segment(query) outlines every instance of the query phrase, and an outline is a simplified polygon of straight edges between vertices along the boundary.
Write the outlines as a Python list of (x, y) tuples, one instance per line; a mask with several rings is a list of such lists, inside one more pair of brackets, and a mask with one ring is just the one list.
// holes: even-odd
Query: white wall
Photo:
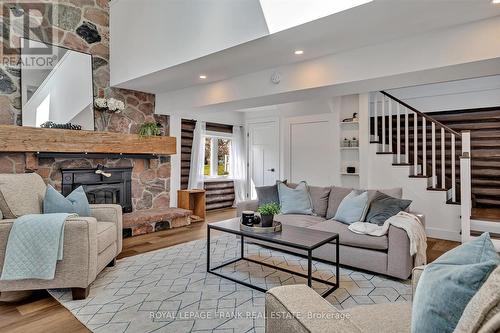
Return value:
[[(500, 44), (497, 39), (500, 34), (500, 17), (484, 20), (384, 43), (368, 46), (298, 63), (239, 76), (216, 82), (169, 92), (167, 110), (174, 110), (216, 106), (219, 110), (225, 103), (230, 107), (250, 107), (280, 103), (284, 101), (300, 100), (327, 93), (332, 96), (394, 88), (404, 86), (467, 78), (486, 75), (499, 74)], [(281, 83), (277, 85), (270, 83), (270, 78), (274, 71), (280, 72), (282, 77)]]
[(422, 112), (430, 112), (490, 107), (496, 107), (500, 106), (500, 75), (493, 75), (484, 77), (423, 85), (394, 89), (388, 92)]
[(113, 0), (110, 5), (110, 47), (111, 85), (116, 85), (137, 77), (182, 63), (267, 35), (267, 26), (258, 0), (237, 1), (229, 0), (150, 0), (139, 6), (136, 0)]

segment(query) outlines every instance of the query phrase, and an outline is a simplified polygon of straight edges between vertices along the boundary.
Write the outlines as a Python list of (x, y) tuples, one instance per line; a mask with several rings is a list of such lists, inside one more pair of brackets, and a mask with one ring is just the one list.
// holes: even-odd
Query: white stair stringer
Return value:
[(409, 210), (414, 212), (423, 214), (425, 217), (426, 234), (430, 237), (457, 241), (461, 241), (460, 230), (461, 223), (460, 216), (460, 205), (451, 205), (446, 203), (447, 199), (447, 191), (431, 191), (427, 190), (428, 184), (428, 178), (409, 178), (413, 166), (393, 166), (394, 158), (393, 154), (377, 154), (377, 144), (370, 144), (367, 172), (368, 188), (377, 189), (401, 187), (403, 190), (403, 198), (413, 200)]

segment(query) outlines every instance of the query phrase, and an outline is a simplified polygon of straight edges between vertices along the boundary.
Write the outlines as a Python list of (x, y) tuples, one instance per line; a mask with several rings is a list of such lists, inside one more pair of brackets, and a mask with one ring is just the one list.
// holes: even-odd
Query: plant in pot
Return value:
[(157, 123), (153, 122), (145, 122), (140, 126), (139, 131), (139, 136), (142, 137), (158, 136), (161, 135), (161, 125)]
[(260, 214), (262, 227), (271, 227), (273, 224), (274, 215), (279, 214), (280, 212), (280, 207), (278, 203), (273, 202), (271, 203), (265, 204), (260, 206), (257, 210)]

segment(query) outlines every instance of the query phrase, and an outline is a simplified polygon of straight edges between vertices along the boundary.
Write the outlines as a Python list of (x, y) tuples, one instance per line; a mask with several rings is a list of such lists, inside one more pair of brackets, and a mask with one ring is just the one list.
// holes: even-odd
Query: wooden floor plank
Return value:
[[(87, 328), (76, 319), (72, 314), (56, 301), (45, 291), (40, 291), (25, 301), (14, 303), (0, 303), (0, 332), (19, 333), (37, 333), (41, 332), (62, 333), (70, 333), (90, 332)], [(200, 222), (187, 226), (124, 239), (123, 244), (123, 250), (118, 258), (122, 258), (195, 240), (206, 238), (206, 224), (235, 217), (235, 209), (229, 209), (220, 211), (208, 212), (205, 222)], [(459, 244), (459, 243), (428, 238), (427, 260), (432, 261), (445, 252)]]

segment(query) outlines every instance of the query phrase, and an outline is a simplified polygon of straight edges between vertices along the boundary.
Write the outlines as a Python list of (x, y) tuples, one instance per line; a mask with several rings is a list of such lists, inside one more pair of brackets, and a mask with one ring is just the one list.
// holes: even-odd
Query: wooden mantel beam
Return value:
[(176, 153), (176, 137), (160, 136), (142, 138), (135, 134), (127, 134), (111, 132), (77, 131), (73, 130), (36, 128), (7, 125), (0, 125), (0, 152), (13, 152), (32, 153), (43, 152), (66, 153), (85, 153), (144, 154), (171, 155)]

